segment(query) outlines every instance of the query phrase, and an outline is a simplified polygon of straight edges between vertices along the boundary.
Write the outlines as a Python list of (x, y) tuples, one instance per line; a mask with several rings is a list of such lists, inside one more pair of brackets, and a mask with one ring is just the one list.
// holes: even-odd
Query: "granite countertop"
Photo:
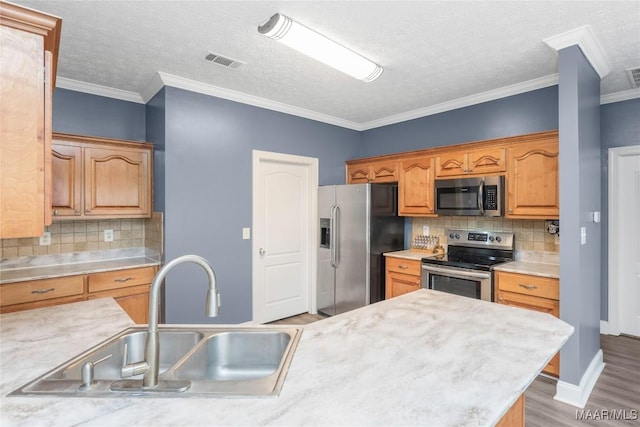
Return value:
[(0, 405), (1, 426), (24, 425), (74, 425), (80, 423), (96, 425), (288, 425), (437, 425), (474, 426), (495, 424), (519, 397), (573, 332), (573, 327), (550, 315), (429, 290), (420, 290), (323, 320), (305, 326), (279, 398), (194, 399), (178, 398), (169, 399), (124, 397), (98, 399), (39, 397), (4, 397), (8, 393), (133, 323), (112, 299), (101, 299), (0, 316), (2, 340), (0, 388), (3, 396)]
[(68, 276), (87, 274), (126, 269), (161, 265), (154, 255), (145, 253), (144, 248), (129, 249), (66, 254), (51, 256), (24, 257), (22, 258), (2, 260), (0, 264), (0, 284), (19, 282)]
[(423, 258), (437, 255), (430, 252), (421, 252), (410, 250), (402, 250), (400, 251), (387, 252), (382, 255), (389, 256), (393, 257), (420, 261)]
[(493, 267), (495, 271), (500, 271), (516, 273), (551, 278), (560, 278), (560, 266), (557, 264), (522, 261), (514, 261), (506, 263)]

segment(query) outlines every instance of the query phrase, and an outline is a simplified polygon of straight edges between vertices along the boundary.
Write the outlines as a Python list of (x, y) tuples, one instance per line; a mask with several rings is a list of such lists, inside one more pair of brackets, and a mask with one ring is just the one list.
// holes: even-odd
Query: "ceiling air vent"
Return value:
[(639, 88), (640, 86), (640, 66), (636, 67), (634, 67), (626, 69), (627, 72), (632, 86), (635, 88)]
[(222, 66), (226, 68), (236, 69), (240, 67), (241, 65), (245, 65), (246, 63), (209, 51), (204, 58), (205, 61), (216, 64)]

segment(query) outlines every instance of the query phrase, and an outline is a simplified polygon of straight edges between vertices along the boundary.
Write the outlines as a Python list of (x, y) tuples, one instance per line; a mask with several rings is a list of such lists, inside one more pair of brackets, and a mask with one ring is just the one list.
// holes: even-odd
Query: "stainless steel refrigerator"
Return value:
[(318, 252), (318, 311), (327, 315), (339, 314), (384, 299), (385, 265), (382, 253), (404, 249), (404, 218), (397, 216), (397, 184), (350, 184), (352, 185), (319, 186), (320, 246)]

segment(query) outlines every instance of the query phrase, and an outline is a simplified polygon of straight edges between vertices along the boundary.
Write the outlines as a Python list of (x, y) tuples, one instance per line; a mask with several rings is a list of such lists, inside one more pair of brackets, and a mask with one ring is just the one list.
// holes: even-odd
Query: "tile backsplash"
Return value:
[(412, 242), (416, 235), (423, 235), (423, 226), (429, 226), (429, 235), (440, 237), (440, 242), (443, 246), (447, 244), (447, 237), (444, 229), (450, 229), (500, 231), (515, 232), (515, 251), (529, 251), (559, 253), (559, 242), (556, 237), (545, 230), (545, 220), (519, 220), (502, 218), (454, 216), (454, 217), (422, 218), (416, 217), (412, 218)]
[[(59, 221), (44, 229), (51, 233), (51, 245), (40, 245), (40, 237), (32, 238), (0, 239), (0, 258), (4, 259), (27, 256), (54, 255), (66, 253), (144, 247), (162, 254), (162, 213), (154, 213), (150, 219), (119, 219), (95, 220)], [(113, 229), (113, 242), (105, 242), (103, 236), (105, 229)]]

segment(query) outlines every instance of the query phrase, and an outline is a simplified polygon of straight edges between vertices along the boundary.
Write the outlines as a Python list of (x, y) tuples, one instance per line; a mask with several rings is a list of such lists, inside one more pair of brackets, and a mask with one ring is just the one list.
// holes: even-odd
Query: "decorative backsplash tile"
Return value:
[(545, 220), (515, 220), (503, 218), (473, 217), (456, 216), (452, 217), (424, 218), (418, 217), (412, 218), (412, 240), (417, 235), (423, 234), (423, 226), (429, 226), (429, 235), (440, 237), (440, 242), (444, 247), (447, 243), (447, 237), (444, 230), (449, 228), (467, 230), (502, 231), (515, 232), (515, 250), (520, 251), (529, 251), (559, 253), (559, 243), (554, 235), (548, 233), (545, 229)]
[[(39, 238), (0, 239), (0, 258), (4, 259), (27, 256), (50, 255), (77, 252), (83, 252), (144, 247), (149, 248), (158, 253), (162, 253), (162, 213), (154, 213), (151, 219), (128, 219), (86, 220), (55, 222), (45, 230), (51, 232), (51, 245), (40, 245)], [(113, 229), (113, 242), (105, 242), (103, 236), (105, 229)]]

